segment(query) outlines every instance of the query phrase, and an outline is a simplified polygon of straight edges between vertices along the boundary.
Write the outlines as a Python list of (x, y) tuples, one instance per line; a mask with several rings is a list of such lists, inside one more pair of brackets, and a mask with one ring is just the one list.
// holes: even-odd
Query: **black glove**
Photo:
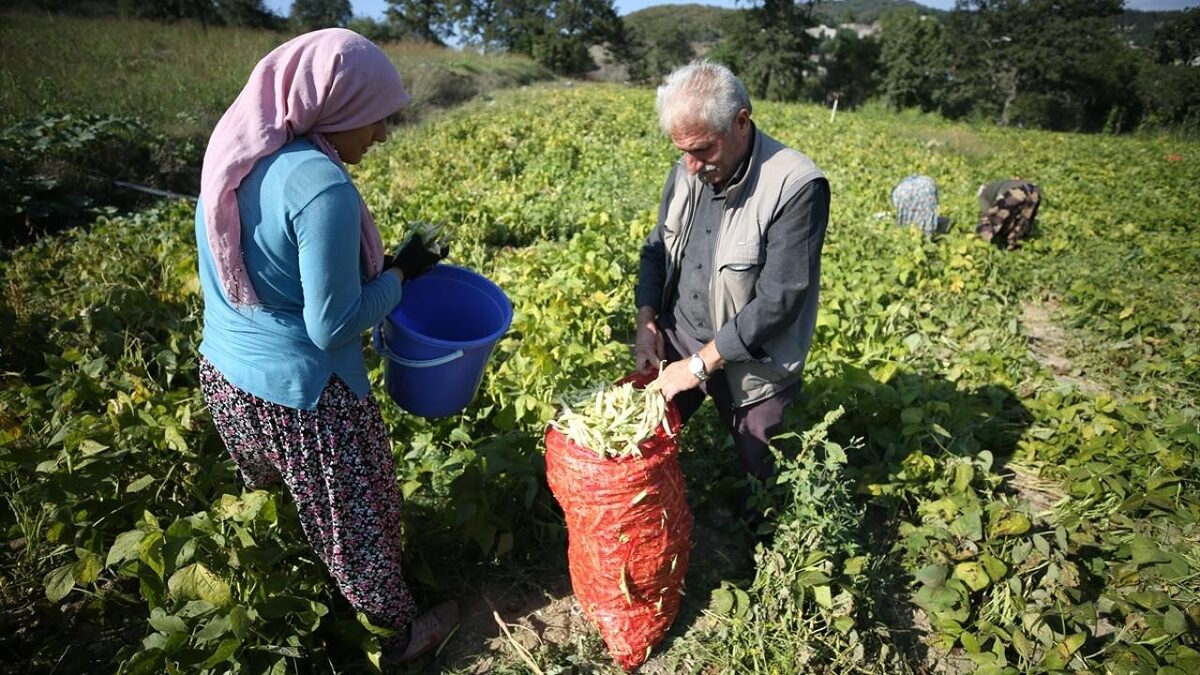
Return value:
[(385, 268), (395, 267), (400, 270), (405, 280), (413, 279), (428, 271), (449, 252), (444, 247), (440, 254), (429, 251), (419, 235), (414, 234), (404, 246), (398, 250), (392, 258), (385, 261)]

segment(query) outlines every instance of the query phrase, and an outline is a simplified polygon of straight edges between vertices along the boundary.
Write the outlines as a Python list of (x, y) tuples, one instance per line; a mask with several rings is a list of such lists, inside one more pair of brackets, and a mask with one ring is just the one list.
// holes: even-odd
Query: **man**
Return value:
[(683, 155), (668, 175), (656, 225), (643, 244), (636, 298), (638, 308), (636, 356), (639, 369), (646, 372), (668, 362), (657, 379), (665, 398), (676, 401), (685, 422), (710, 395), (731, 434), (742, 471), (763, 480), (774, 470), (767, 443), (781, 431), (784, 410), (799, 394), (802, 371), (815, 326), (819, 285), (820, 257), (827, 225), (830, 195), (827, 179), (809, 158), (761, 132), (751, 120), (751, 103), (743, 84), (724, 66), (702, 60), (677, 69), (657, 91), (659, 124)]

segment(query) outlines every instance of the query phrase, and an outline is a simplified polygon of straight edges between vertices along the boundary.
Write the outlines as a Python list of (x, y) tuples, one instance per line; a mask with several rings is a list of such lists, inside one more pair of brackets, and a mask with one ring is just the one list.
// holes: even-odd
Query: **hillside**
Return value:
[(943, 15), (944, 11), (922, 5), (911, 0), (825, 0), (817, 5), (815, 12), (820, 22), (827, 25), (835, 25), (847, 23), (857, 23), (868, 24), (877, 21), (882, 14), (890, 9), (906, 7), (913, 7), (924, 13), (936, 15)]
[(724, 19), (738, 10), (698, 4), (656, 5), (623, 16), (626, 27), (634, 36), (647, 39), (678, 32), (687, 35), (691, 42), (714, 42), (719, 39)]

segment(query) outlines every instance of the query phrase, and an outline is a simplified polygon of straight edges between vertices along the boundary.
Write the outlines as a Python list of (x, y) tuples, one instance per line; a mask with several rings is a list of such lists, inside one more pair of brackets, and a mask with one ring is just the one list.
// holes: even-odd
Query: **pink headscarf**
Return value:
[[(277, 47), (257, 64), (240, 94), (215, 126), (205, 154), (200, 184), (207, 237), (221, 285), (232, 304), (258, 305), (258, 299), (243, 260), (240, 216), (235, 191), (258, 160), (273, 153), (298, 136), (308, 135), (324, 153), (342, 167), (342, 161), (321, 133), (350, 130), (374, 123), (401, 109), (410, 100), (397, 71), (382, 50), (361, 35), (345, 29), (333, 28), (303, 34)], [(380, 234), (361, 196), (361, 255), (368, 278), (374, 278), (382, 271), (383, 247)]]

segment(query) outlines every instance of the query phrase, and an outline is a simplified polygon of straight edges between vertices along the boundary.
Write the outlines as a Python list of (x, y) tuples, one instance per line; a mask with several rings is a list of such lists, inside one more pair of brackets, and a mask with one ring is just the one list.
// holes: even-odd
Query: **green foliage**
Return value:
[[(949, 47), (950, 65), (956, 83), (948, 89), (942, 110), (956, 115), (969, 111), (991, 117), (1002, 125), (1017, 125), (1068, 130), (1100, 130), (1114, 108), (1128, 104), (1136, 74), (1131, 51), (1116, 38), (1115, 18), (1121, 11), (1121, 0), (1073, 0), (1065, 3), (1048, 0), (961, 0), (946, 21), (945, 44)], [(1116, 113), (1136, 118), (1141, 110)]]
[(1149, 128), (1175, 129), (1194, 134), (1200, 131), (1200, 70), (1192, 66), (1151, 64), (1145, 64), (1138, 82), (1139, 95), (1146, 108), (1146, 114), (1142, 121), (1143, 125)]
[(396, 35), (410, 37), (441, 45), (454, 34), (453, 26), (457, 4), (438, 0), (388, 0), (387, 25)]
[(29, 240), (47, 231), (86, 222), (106, 208), (134, 206), (139, 202), (133, 193), (115, 190), (111, 181), (118, 180), (153, 185), (165, 189), (188, 189), (195, 178), (185, 166), (200, 160), (195, 147), (173, 146), (164, 138), (154, 134), (136, 119), (101, 115), (79, 115), (63, 114), (30, 119), (0, 132), (0, 226), (0, 242), (8, 245)]
[(204, 25), (222, 25), (255, 28), (275, 29), (281, 26), (282, 20), (265, 7), (263, 0), (86, 0), (82, 1), (64, 0), (11, 0), (5, 3), (7, 8), (90, 17), (122, 17), (166, 21), (194, 20)]
[(298, 32), (304, 32), (324, 28), (345, 26), (353, 16), (350, 0), (292, 0), (290, 18), (293, 25)]
[(676, 67), (686, 64), (696, 57), (698, 50), (703, 50), (718, 42), (728, 21), (736, 11), (711, 6), (690, 4), (648, 7), (624, 16), (623, 20), (633, 46), (629, 64), (631, 80), (655, 83)]
[(462, 11), (463, 21), (460, 31), (468, 42), (490, 48), (498, 48), (530, 56), (544, 66), (560, 74), (581, 74), (595, 67), (587, 51), (591, 45), (606, 45), (619, 54), (626, 48), (627, 40), (623, 23), (616, 13), (611, 0), (539, 0), (532, 2), (503, 0), (495, 3), (466, 4)]
[(856, 108), (875, 96), (879, 84), (876, 76), (880, 63), (881, 45), (879, 41), (871, 37), (860, 38), (854, 31), (842, 29), (838, 31), (835, 37), (822, 43), (820, 51), (820, 60), (826, 71), (809, 95), (812, 100), (824, 102), (836, 96), (842, 106), (848, 109)]
[(895, 109), (915, 107), (927, 111), (935, 110), (947, 82), (945, 61), (946, 47), (943, 43), (942, 23), (934, 16), (924, 11), (911, 9), (890, 11), (884, 14), (881, 20), (881, 63), (886, 65), (881, 88), (883, 95)]
[[(822, 303), (802, 399), (788, 412), (788, 435), (777, 442), (779, 474), (756, 493), (770, 525), (751, 574), (688, 587), (689, 597), (709, 599), (706, 615), (663, 644), (663, 672), (924, 671), (951, 660), (980, 672), (1194, 672), (1200, 623), (1200, 404), (1200, 246), (1193, 234), (1198, 163), (1198, 143), (1165, 137), (1110, 137), (974, 127), (872, 108), (829, 118), (820, 107), (761, 103), (754, 118), (763, 129), (813, 156), (835, 187), (834, 212), (823, 259)], [(48, 238), (15, 251), (0, 266), (0, 478), (8, 491), (0, 529), (24, 548), (0, 547), (0, 599), (23, 616), (70, 617), (124, 629), (108, 657), (130, 672), (267, 672), (305, 662), (345, 672), (366, 670), (378, 652), (377, 637), (340, 598), (305, 543), (286, 495), (244, 491), (200, 403), (196, 379), (200, 319), (191, 205), (176, 204)], [(513, 328), (497, 346), (478, 397), (461, 416), (431, 421), (408, 416), (384, 399), (410, 531), (404, 563), (417, 594), (456, 592), (465, 562), (528, 564), (564, 556), (561, 522), (543, 485), (540, 442), (557, 394), (598, 379), (615, 379), (632, 367), (632, 289), (640, 240), (652, 226), (665, 172), (677, 155), (655, 126), (651, 92), (573, 85), (505, 92), (400, 132), (354, 169), (355, 179), (389, 242), (412, 220), (447, 221), (457, 230), (453, 260), (495, 279), (514, 302)], [(1038, 233), (1018, 252), (1000, 252), (974, 236), (974, 187), (1017, 166), (1043, 187)], [(934, 242), (890, 224), (887, 195), (897, 179), (916, 170), (937, 178), (952, 229)], [(610, 669), (593, 635), (530, 649), (544, 673)], [(61, 631), (22, 632), (21, 667), (49, 669), (63, 653)], [(1067, 364), (1039, 361), (1029, 349), (1052, 342), (1022, 311), (1043, 307), (1063, 334), (1056, 349)], [(525, 673), (521, 662), (489, 652), (449, 668)], [(689, 424), (685, 457), (723, 453), (717, 434)], [(692, 501), (712, 499), (705, 486), (737, 480), (723, 469), (691, 477)], [(369, 369), (378, 389), (384, 365), (372, 355)], [(60, 669), (84, 670), (69, 654)]]
[(1182, 11), (1167, 21), (1155, 31), (1150, 48), (1157, 62), (1164, 64), (1181, 65), (1190, 65), (1200, 57), (1200, 9), (1193, 7)]
[(711, 58), (730, 66), (744, 83), (752, 97), (776, 101), (793, 101), (802, 99), (805, 82), (812, 74), (808, 57), (814, 51), (815, 39), (804, 31), (816, 24), (813, 14), (813, 2), (793, 2), (789, 0), (764, 0), (735, 15), (721, 41), (710, 54)]
[(880, 20), (889, 12), (897, 10), (913, 10), (940, 15), (945, 12), (910, 0), (824, 0), (815, 5), (815, 14), (820, 22), (831, 26), (847, 23), (869, 24)]
[[(165, 24), (128, 19), (88, 19), (66, 16), (3, 12), (0, 25), (0, 125), (7, 126), (33, 116), (67, 113), (112, 115), (137, 118), (159, 134), (193, 139), (202, 146), (218, 119), (240, 91), (255, 63), (292, 34), (225, 27), (202, 28), (196, 23)], [(380, 44), (398, 68), (415, 101), (442, 100), (450, 86), (442, 80), (463, 81), (473, 94), (549, 78), (550, 74), (527, 58), (517, 55), (488, 56), (409, 42)]]

